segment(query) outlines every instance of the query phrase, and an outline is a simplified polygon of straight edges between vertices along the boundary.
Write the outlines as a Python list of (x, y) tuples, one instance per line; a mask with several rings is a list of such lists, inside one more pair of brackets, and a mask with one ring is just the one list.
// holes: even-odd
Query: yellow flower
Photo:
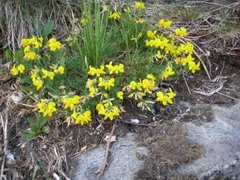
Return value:
[(21, 46), (24, 47), (28, 46), (29, 42), (29, 40), (27, 39), (22, 39), (21, 42)]
[(54, 79), (55, 73), (51, 71), (48, 71), (44, 69), (41, 70), (43, 75), (42, 78), (44, 78), (44, 79), (48, 77), (49, 78), (52, 80)]
[(30, 52), (26, 52), (24, 56), (25, 59), (28, 60), (34, 60), (38, 58), (39, 57), (35, 52), (31, 51)]
[(110, 63), (106, 65), (107, 69), (109, 70), (109, 74), (111, 74), (115, 73), (116, 74), (125, 72), (124, 71), (124, 65), (122, 64), (117, 65), (113, 66), (112, 64), (112, 60)]
[(11, 74), (15, 76), (17, 76), (19, 72), (15, 65), (16, 64), (14, 64), (11, 70)]
[(104, 105), (100, 103), (98, 103), (96, 107), (96, 109), (98, 112), (98, 114), (103, 115), (104, 115), (106, 111), (105, 110)]
[(194, 45), (190, 42), (185, 43), (187, 44), (180, 44), (179, 50), (189, 54), (193, 54), (194, 50)]
[(157, 51), (157, 52), (156, 56), (159, 60), (164, 58), (164, 54), (163, 56), (160, 51)]
[(182, 27), (178, 28), (176, 28), (175, 33), (175, 34), (180, 36), (183, 37), (187, 35), (187, 31), (186, 28)]
[(19, 73), (23, 73), (25, 70), (25, 66), (23, 64), (19, 64), (17, 68), (19, 72)]
[(40, 49), (38, 48), (42, 47), (43, 37), (40, 37), (38, 38), (34, 36), (31, 37), (33, 38), (26, 39), (22, 39), (21, 42), (21, 46), (25, 48), (25, 47), (29, 46), (29, 47), (31, 46), (35, 48), (36, 49)]
[(156, 37), (157, 31), (155, 29), (154, 31), (148, 30), (147, 32), (147, 36), (152, 39), (154, 39)]
[(60, 41), (57, 41), (56, 38), (51, 38), (50, 40), (49, 38), (48, 45), (50, 49), (50, 51), (54, 51), (59, 50), (61, 49), (61, 45)]
[(114, 86), (115, 79), (114, 78), (108, 79), (110, 80), (104, 79), (101, 77), (100, 76), (98, 86), (100, 87), (104, 87), (106, 91), (107, 90), (110, 90), (112, 86), (113, 88)]
[(172, 99), (177, 95), (171, 90), (173, 89), (169, 88), (169, 92), (168, 93), (164, 93), (160, 91), (158, 92), (157, 93), (157, 97), (156, 101), (159, 101), (160, 102), (165, 106), (169, 104), (173, 104), (173, 103)]
[(48, 71), (44, 69), (41, 70), (43, 75), (42, 78), (44, 79), (48, 77)]
[(137, 87), (137, 83), (134, 81), (132, 81), (131, 80), (130, 85), (131, 90), (135, 90)]
[(142, 83), (142, 86), (145, 91), (145, 92), (149, 92), (149, 93), (154, 90), (155, 85), (155, 81), (150, 80), (148, 79), (144, 79)]
[(109, 16), (110, 19), (119, 20), (121, 17), (121, 13), (119, 12), (113, 12), (115, 13), (111, 13)]
[(104, 72), (104, 67), (102, 64), (101, 67), (98, 69), (95, 68), (90, 66), (89, 69), (88, 74), (90, 74), (92, 76), (97, 75), (95, 76), (99, 77), (104, 74), (106, 74), (105, 70)]
[(164, 21), (166, 20), (162, 19), (158, 22), (158, 26), (161, 27), (168, 29), (171, 29), (172, 21), (168, 20)]
[(174, 75), (175, 73), (172, 68), (171, 66), (167, 66), (167, 68), (165, 70), (162, 75), (164, 80), (165, 79), (166, 79), (170, 76)]
[(52, 117), (53, 113), (57, 111), (55, 102), (51, 101), (48, 101), (47, 99), (42, 99), (36, 106), (39, 110), (39, 112), (43, 114), (44, 117), (49, 116), (47, 117)]
[(181, 58), (181, 62), (183, 66), (184, 66), (194, 61), (194, 57), (193, 59), (192, 55), (189, 54), (186, 58)]
[(62, 101), (64, 105), (64, 109), (68, 109), (69, 107), (70, 110), (74, 110), (74, 107), (80, 103), (80, 97), (77, 95), (74, 96), (69, 98), (67, 98), (63, 97), (62, 100)]
[(98, 89), (93, 87), (90, 87), (89, 89), (89, 93), (90, 97), (94, 97), (98, 91)]
[(48, 74), (48, 77), (52, 80), (53, 80), (55, 75), (53, 71), (52, 73), (51, 70)]
[(108, 119), (112, 120), (116, 117), (120, 115), (119, 112), (119, 108), (117, 106), (113, 106), (112, 109), (105, 113), (105, 115), (104, 120)]
[(135, 22), (141, 24), (145, 23), (145, 20), (142, 18), (138, 18), (140, 19), (136, 19)]
[(120, 91), (117, 93), (117, 97), (122, 100), (123, 98), (123, 93), (124, 92)]
[(38, 91), (43, 85), (43, 81), (39, 78), (41, 77), (37, 77), (37, 78), (32, 79), (34, 87), (35, 85), (37, 89)]
[(146, 8), (144, 3), (142, 2), (136, 1), (135, 4), (135, 8), (138, 9), (145, 10)]
[(193, 74), (197, 71), (200, 70), (200, 65), (199, 61), (196, 65), (196, 63), (192, 61), (192, 62), (189, 63), (189, 70), (191, 70)]
[(102, 7), (103, 11), (108, 11), (109, 10), (109, 6), (107, 5), (103, 5)]
[(82, 124), (80, 125), (89, 124), (91, 121), (91, 113), (88, 109), (88, 111), (86, 111), (83, 113), (81, 113), (81, 114), (74, 111), (72, 115), (70, 116), (75, 120), (75, 124)]
[(82, 18), (80, 21), (80, 22), (82, 26), (86, 26), (88, 22), (89, 21), (85, 18)]
[(147, 79), (154, 81), (156, 80), (156, 77), (153, 76), (155, 75), (149, 74), (147, 75)]
[(60, 74), (64, 74), (65, 69), (64, 68), (63, 66), (59, 66), (57, 70), (58, 73)]
[(173, 89), (169, 88), (169, 93), (168, 91), (167, 96), (171, 99), (172, 99), (177, 95), (171, 90)]

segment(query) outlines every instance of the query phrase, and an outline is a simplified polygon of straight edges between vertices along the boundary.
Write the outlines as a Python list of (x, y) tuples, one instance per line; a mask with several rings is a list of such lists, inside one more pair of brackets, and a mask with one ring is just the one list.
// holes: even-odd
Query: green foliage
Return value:
[[(12, 75), (20, 77), (23, 90), (37, 98), (38, 103), (35, 105), (35, 109), (45, 118), (64, 118), (69, 123), (85, 125), (91, 123), (93, 116), (98, 115), (101, 121), (108, 120), (113, 120), (124, 112), (122, 105), (124, 98), (136, 102), (137, 106), (143, 110), (150, 110), (156, 102), (164, 107), (172, 104), (176, 93), (170, 88), (167, 89), (159, 88), (162, 82), (167, 81), (178, 80), (179, 76), (190, 72), (194, 73), (200, 70), (200, 63), (196, 61), (194, 55), (195, 51), (192, 43), (186, 40), (187, 33), (187, 29), (183, 27), (174, 29), (172, 26), (172, 21), (161, 19), (154, 27), (150, 27), (145, 16), (145, 4), (141, 2), (136, 2), (134, 7), (126, 7), (115, 9), (110, 5), (101, 6), (99, 1), (88, 1), (83, 3), (83, 14), (81, 19), (76, 19), (74, 23), (75, 29), (70, 37), (63, 44), (55, 38), (48, 39), (48, 35), (53, 31), (54, 23), (51, 21), (44, 26), (40, 23), (36, 23), (39, 28), (39, 33), (43, 35), (38, 37), (34, 36), (27, 39), (22, 39), (21, 44), (22, 47), (12, 55), (18, 60), (13, 66), (11, 70)], [(42, 131), (41, 126), (30, 124), (32, 130), (27, 132), (29, 137), (34, 136)]]
[(49, 134), (48, 133), (50, 132), (50, 128), (47, 124), (47, 119), (45, 117), (37, 115), (36, 120), (35, 120), (32, 118), (31, 117), (27, 118), (27, 121), (30, 127), (29, 129), (25, 130), (22, 131), (21, 134), (22, 137), (29, 141), (30, 140), (34, 139), (37, 136), (43, 133)]

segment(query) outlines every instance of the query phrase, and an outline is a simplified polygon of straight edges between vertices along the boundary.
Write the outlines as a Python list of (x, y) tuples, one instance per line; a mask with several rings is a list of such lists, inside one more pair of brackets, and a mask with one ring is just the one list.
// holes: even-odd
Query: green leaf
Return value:
[(23, 130), (21, 133), (21, 135), (24, 139), (29, 140), (31, 140), (37, 136), (38, 135), (34, 132), (30, 130)]
[(42, 31), (42, 35), (46, 37), (53, 31), (54, 27), (54, 21), (50, 20), (52, 21), (50, 21), (44, 26)]
[(50, 127), (48, 126), (44, 126), (42, 130), (44, 133), (49, 134), (50, 132)]
[(32, 118), (30, 116), (29, 118), (28, 116), (27, 121), (29, 123), (30, 129), (33, 125), (34, 127), (34, 122)]
[(22, 61), (24, 54), (25, 53), (21, 50), (17, 50), (19, 51), (16, 51), (14, 55), (15, 59), (19, 62), (23, 62)]
[(43, 28), (41, 23), (38, 17), (35, 17), (33, 21), (33, 24), (35, 29), (38, 35), (42, 30)]
[(41, 116), (37, 116), (37, 125), (40, 129), (41, 128), (46, 124), (47, 120), (45, 117)]
[(7, 58), (8, 59), (12, 62), (13, 62), (13, 58), (14, 56), (12, 51), (8, 49), (5, 51), (5, 55)]

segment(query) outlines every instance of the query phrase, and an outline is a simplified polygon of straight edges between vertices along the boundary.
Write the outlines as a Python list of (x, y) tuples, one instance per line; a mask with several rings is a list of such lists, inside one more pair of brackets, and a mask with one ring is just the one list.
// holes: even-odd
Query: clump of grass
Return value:
[(35, 0), (31, 1), (23, 0), (0, 0), (0, 47), (7, 47), (15, 51), (19, 45), (22, 38), (27, 37), (33, 34), (36, 34), (36, 22), (34, 26), (33, 21), (37, 22), (44, 23), (48, 22), (49, 20), (53, 20), (59, 28), (59, 33), (61, 33), (61, 36), (68, 32), (69, 22), (76, 16), (77, 16), (75, 12), (79, 12), (76, 0), (65, 0), (61, 1), (53, 0), (40, 0), (42, 1)]

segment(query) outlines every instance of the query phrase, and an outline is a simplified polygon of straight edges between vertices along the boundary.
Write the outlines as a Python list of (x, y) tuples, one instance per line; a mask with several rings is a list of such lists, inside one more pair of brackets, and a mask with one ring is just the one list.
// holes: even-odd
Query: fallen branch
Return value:
[(213, 95), (221, 90), (222, 90), (223, 86), (223, 83), (221, 83), (219, 87), (211, 90), (208, 92), (206, 92), (198, 90), (192, 90), (193, 93), (194, 91), (194, 93), (202, 95), (207, 96), (209, 97)]
[(100, 178), (103, 174), (108, 163), (107, 164), (109, 154), (109, 150), (111, 142), (112, 136), (116, 127), (116, 120), (114, 124), (113, 124), (111, 132), (109, 138), (107, 140), (105, 151), (104, 158), (101, 165), (97, 171), (94, 173), (98, 174), (98, 175), (97, 179), (101, 179)]
[(8, 119), (6, 115), (5, 123), (1, 114), (1, 122), (3, 130), (4, 145), (4, 149), (3, 150), (4, 154), (2, 159), (1, 170), (0, 175), (0, 179), (4, 179), (4, 177), (5, 177), (3, 173), (4, 173), (4, 167), (6, 158), (6, 154), (8, 146), (8, 134), (7, 132), (8, 128), (7, 130), (8, 124)]

